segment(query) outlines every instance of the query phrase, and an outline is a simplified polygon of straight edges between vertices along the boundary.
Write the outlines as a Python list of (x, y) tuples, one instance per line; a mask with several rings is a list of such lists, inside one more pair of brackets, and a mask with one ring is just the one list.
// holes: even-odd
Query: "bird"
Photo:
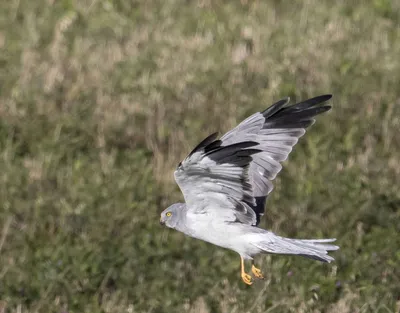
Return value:
[[(259, 227), (260, 219), (264, 213), (267, 196), (273, 191), (273, 181), (282, 168), (281, 162), (285, 161), (294, 146), (305, 133), (307, 128), (315, 122), (315, 116), (330, 110), (332, 106), (325, 104), (333, 95), (325, 94), (289, 106), (289, 97), (282, 99), (261, 112), (256, 112), (218, 139), (218, 133), (211, 134), (198, 144), (177, 167), (174, 173), (175, 180), (183, 195), (185, 202), (172, 204), (161, 213), (160, 224), (183, 233), (187, 235), (236, 252), (240, 255), (240, 271), (243, 282), (248, 285), (252, 285), (255, 279), (263, 279), (264, 275), (254, 262), (254, 256), (261, 254), (273, 254), (296, 255), (324, 262), (330, 262), (335, 259), (327, 252), (338, 250), (338, 246), (331, 244), (337, 239), (293, 239), (280, 236), (271, 231)], [(251, 272), (254, 278), (245, 270), (245, 260), (251, 260)]]

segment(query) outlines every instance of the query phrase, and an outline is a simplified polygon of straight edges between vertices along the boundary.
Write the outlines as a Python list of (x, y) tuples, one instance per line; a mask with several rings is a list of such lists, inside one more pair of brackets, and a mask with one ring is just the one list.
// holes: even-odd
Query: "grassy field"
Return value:
[[(171, 313), (314, 312), (335, 313), (400, 312), (400, 2), (387, 0), (361, 1), (225, 1), (29, 0), (8, 0), (0, 3), (0, 312), (88, 312)], [(247, 288), (239, 277), (239, 255), (160, 227), (159, 212), (183, 197), (173, 179), (173, 172), (179, 162), (197, 142), (213, 131), (225, 132), (247, 116), (286, 96), (294, 101), (333, 92), (332, 111), (320, 117), (295, 148), (277, 180), (261, 225), (282, 235), (300, 238), (336, 237), (342, 249), (332, 254), (337, 262), (324, 264), (298, 257), (264, 256), (257, 259), (267, 277)]]

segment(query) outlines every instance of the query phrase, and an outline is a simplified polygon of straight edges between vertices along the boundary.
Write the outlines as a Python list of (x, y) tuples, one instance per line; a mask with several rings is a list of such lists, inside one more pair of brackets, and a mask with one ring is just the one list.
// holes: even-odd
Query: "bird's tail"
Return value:
[(297, 255), (328, 263), (334, 260), (334, 258), (328, 255), (328, 252), (336, 250), (340, 248), (336, 245), (328, 244), (335, 241), (337, 239), (311, 239), (307, 240), (295, 239), (286, 238), (278, 236), (273, 236), (272, 239), (269, 235), (267, 240), (258, 242), (256, 246), (266, 253), (280, 254), (284, 254)]

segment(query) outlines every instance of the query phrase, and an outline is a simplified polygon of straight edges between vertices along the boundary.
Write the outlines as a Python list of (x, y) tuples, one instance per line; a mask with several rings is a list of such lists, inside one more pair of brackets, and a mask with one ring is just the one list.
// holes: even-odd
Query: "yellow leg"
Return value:
[(253, 259), (252, 261), (252, 272), (256, 278), (260, 279), (264, 279), (264, 277), (261, 271), (261, 270), (256, 267), (255, 268), (254, 261)]
[(252, 277), (248, 274), (245, 272), (244, 265), (244, 260), (241, 256), (241, 277), (244, 283), (248, 285), (252, 285), (253, 281), (252, 282)]

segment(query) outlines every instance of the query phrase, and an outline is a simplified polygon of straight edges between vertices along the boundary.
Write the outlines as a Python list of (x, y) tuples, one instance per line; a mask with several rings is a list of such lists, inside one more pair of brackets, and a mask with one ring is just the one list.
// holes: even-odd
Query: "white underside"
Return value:
[(189, 235), (193, 237), (236, 252), (246, 259), (252, 259), (253, 256), (262, 252), (262, 250), (256, 244), (261, 240), (265, 240), (269, 237), (276, 237), (273, 233), (248, 225), (232, 222), (223, 222), (215, 218), (210, 220), (207, 215), (196, 214), (196, 217), (190, 223), (192, 232)]
[(188, 213), (186, 217), (187, 219), (187, 227), (191, 230), (187, 234), (195, 238), (200, 239), (218, 246), (232, 250), (239, 254), (245, 259), (251, 259), (256, 255), (260, 253), (285, 254), (299, 255), (325, 262), (329, 262), (335, 259), (328, 255), (328, 251), (334, 251), (340, 247), (330, 244), (336, 239), (310, 239), (306, 240), (285, 238), (278, 236), (271, 232), (257, 227), (236, 222), (229, 222), (222, 220), (216, 216), (211, 216), (207, 213), (203, 214), (194, 214)]

